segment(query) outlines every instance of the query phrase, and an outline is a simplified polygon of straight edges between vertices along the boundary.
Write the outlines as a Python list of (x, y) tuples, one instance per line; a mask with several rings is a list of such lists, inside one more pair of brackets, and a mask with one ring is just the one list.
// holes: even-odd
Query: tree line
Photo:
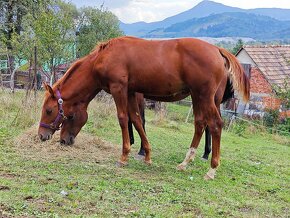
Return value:
[(33, 60), (34, 54), (37, 49), (37, 65), (48, 69), (51, 74), (51, 83), (54, 79), (55, 67), (61, 63), (68, 62), (88, 54), (98, 43), (123, 34), (119, 27), (119, 20), (114, 14), (103, 7), (102, 5), (98, 7), (84, 7), (79, 9), (72, 3), (61, 0), (0, 0), (0, 48), (8, 53), (9, 57), (9, 64), (10, 68), (14, 68), (17, 64), (17, 62)]

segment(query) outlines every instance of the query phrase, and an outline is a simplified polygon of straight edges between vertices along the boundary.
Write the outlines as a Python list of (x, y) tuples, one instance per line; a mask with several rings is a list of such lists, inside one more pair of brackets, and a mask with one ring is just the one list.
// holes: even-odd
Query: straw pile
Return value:
[(35, 126), (27, 130), (13, 141), (14, 146), (17, 152), (26, 157), (30, 159), (38, 160), (51, 161), (62, 159), (74, 159), (83, 160), (91, 162), (91, 161), (99, 163), (108, 160), (116, 159), (118, 155), (120, 155), (121, 151), (120, 147), (88, 134), (80, 132), (76, 138), (75, 143), (71, 146), (61, 145), (59, 142), (60, 137), (59, 132), (55, 133), (52, 139), (44, 142), (41, 141), (37, 135), (37, 127)]

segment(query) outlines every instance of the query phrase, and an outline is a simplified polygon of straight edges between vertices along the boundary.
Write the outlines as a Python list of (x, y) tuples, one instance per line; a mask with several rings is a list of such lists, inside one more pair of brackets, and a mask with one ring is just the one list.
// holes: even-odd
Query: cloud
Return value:
[(144, 21), (149, 22), (161, 20), (165, 19), (165, 18), (179, 13), (189, 9), (202, 0), (195, 0), (191, 1), (185, 0), (179, 0), (178, 2), (175, 0), (158, 0), (160, 1), (152, 0), (132, 0), (128, 2), (128, 5), (122, 7), (111, 9), (113, 13), (114, 13), (118, 16), (120, 20), (124, 22), (129, 23), (140, 21)]
[(99, 7), (103, 4), (104, 4), (104, 6), (110, 9), (110, 10), (115, 8), (126, 7), (132, 0), (66, 0), (73, 3), (78, 7), (86, 6)]

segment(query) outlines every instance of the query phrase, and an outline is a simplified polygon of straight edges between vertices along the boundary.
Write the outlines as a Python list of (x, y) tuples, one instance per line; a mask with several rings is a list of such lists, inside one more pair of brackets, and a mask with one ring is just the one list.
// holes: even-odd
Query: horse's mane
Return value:
[(57, 81), (54, 86), (54, 87), (58, 87), (62, 84), (63, 84), (71, 77), (73, 73), (83, 62), (87, 57), (92, 56), (97, 56), (102, 52), (106, 50), (121, 41), (125, 39), (136, 39), (135, 37), (125, 36), (123, 37), (115, 38), (108, 40), (108, 41), (97, 44), (93, 50), (89, 54), (73, 63), (69, 68), (62, 78)]
[(129, 36), (125, 36), (121, 37), (115, 38), (109, 40), (105, 42), (102, 42), (96, 45), (94, 49), (92, 50), (90, 54), (95, 53), (95, 52), (99, 54), (100, 53), (105, 50), (106, 50), (116, 44), (125, 39), (137, 39), (137, 38)]
[(84, 58), (82, 58), (78, 60), (71, 65), (64, 75), (64, 76), (59, 79), (54, 85), (54, 87), (59, 87), (61, 83), (62, 84), (65, 83), (71, 76), (73, 71), (80, 66), (83, 61)]
[(112, 46), (117, 40), (118, 39), (112, 39), (107, 41), (99, 43), (95, 46), (95, 47), (90, 53), (90, 54), (94, 53), (98, 53), (98, 54), (108, 48)]

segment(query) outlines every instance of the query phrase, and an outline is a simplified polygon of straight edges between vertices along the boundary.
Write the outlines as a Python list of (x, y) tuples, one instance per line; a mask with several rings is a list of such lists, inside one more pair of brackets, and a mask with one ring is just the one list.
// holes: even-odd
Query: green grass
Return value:
[[(184, 123), (189, 107), (168, 104), (168, 119), (157, 122), (153, 111), (146, 111), (147, 120), (146, 129), (149, 140), (152, 146), (152, 154), (153, 166), (147, 166), (133, 158), (139, 147), (139, 139), (132, 148), (129, 165), (124, 168), (115, 168), (116, 158), (112, 158), (100, 164), (86, 160), (60, 158), (53, 161), (31, 159), (16, 152), (13, 139), (39, 120), (40, 106), (32, 103), (22, 106), (23, 93), (17, 93), (13, 96), (1, 92), (0, 97), (1, 104), (0, 109), (1, 120), (0, 127), (0, 218), (2, 213), (15, 217), (191, 217), (289, 217), (290, 196), (289, 189), (290, 180), (289, 163), (290, 156), (289, 143), (289, 138), (272, 135), (262, 132), (256, 132), (246, 131), (242, 137), (230, 132), (223, 131), (221, 153), (221, 165), (217, 173), (216, 180), (204, 182), (203, 176), (209, 168), (209, 163), (201, 161), (204, 139), (201, 143), (195, 162), (190, 164), (185, 172), (176, 171), (175, 166), (182, 161), (186, 153), (192, 138), (193, 124)], [(116, 118), (114, 106), (109, 103), (105, 104), (94, 101), (90, 108), (90, 118), (83, 131), (117, 144), (121, 144), (121, 133)], [(67, 196), (61, 195), (61, 191), (68, 192)]]

